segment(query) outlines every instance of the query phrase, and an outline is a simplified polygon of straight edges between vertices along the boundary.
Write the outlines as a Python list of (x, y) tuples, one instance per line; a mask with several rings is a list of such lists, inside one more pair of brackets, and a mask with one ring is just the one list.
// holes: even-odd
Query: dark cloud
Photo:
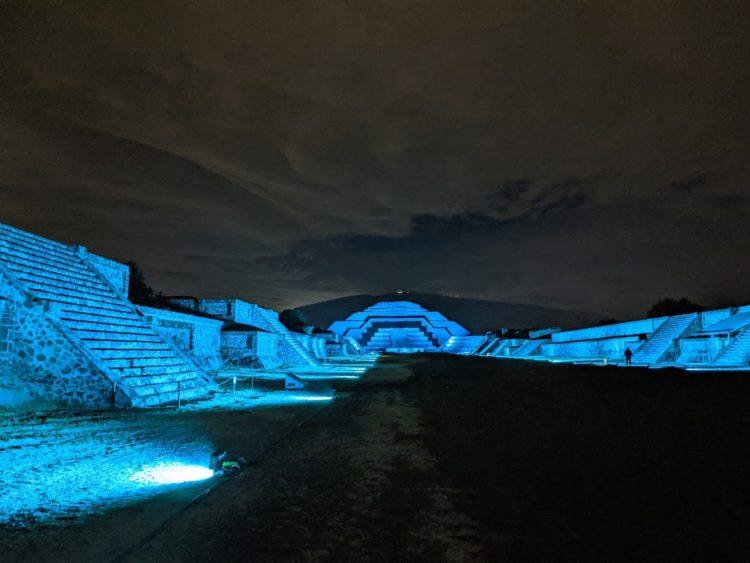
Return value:
[[(750, 50), (747, 3), (731, 2), (722, 5), (595, 2), (340, 2), (220, 4), (173, 1), (105, 3), (84, 0), (69, 3), (5, 2), (0, 4), (0, 144), (0, 219), (59, 239), (86, 244), (95, 252), (140, 262), (153, 284), (168, 293), (234, 294), (269, 304), (292, 305), (361, 290), (383, 291), (400, 287), (597, 310), (622, 316), (673, 290), (700, 300), (715, 286), (726, 296), (748, 292), (725, 281), (744, 279), (713, 262), (718, 255), (738, 271), (748, 267), (746, 231), (740, 218), (747, 208), (750, 68), (739, 54)], [(690, 254), (679, 247), (690, 240)]]
[(591, 179), (575, 177), (570, 177), (553, 181), (549, 187), (540, 191), (531, 201), (529, 214), (535, 217), (542, 217), (554, 213), (575, 209), (590, 201), (590, 192), (588, 188), (593, 184)]
[(703, 173), (691, 177), (687, 179), (671, 183), (670, 188), (675, 191), (682, 194), (688, 194), (693, 192), (697, 189), (701, 188), (707, 185), (710, 175), (707, 173)]
[(509, 211), (511, 206), (518, 203), (522, 196), (529, 191), (533, 183), (532, 178), (521, 178), (515, 180), (507, 181), (496, 191), (491, 192), (488, 196), (488, 202), (491, 208), (498, 212), (503, 213)]
[(748, 198), (745, 196), (737, 194), (720, 194), (714, 197), (714, 202), (717, 207), (724, 209), (741, 209), (748, 203)]
[[(734, 250), (724, 244), (726, 234), (748, 241), (750, 229), (740, 212), (725, 223), (725, 232), (712, 231), (708, 222), (685, 213), (666, 213), (655, 208), (644, 208), (638, 200), (628, 200), (617, 204), (587, 208), (573, 206), (568, 212), (545, 216), (532, 215), (506, 220), (478, 214), (412, 217), (410, 232), (398, 237), (347, 235), (299, 242), (286, 254), (260, 259), (279, 276), (285, 276), (325, 293), (343, 285), (359, 293), (408, 288), (423, 291), (440, 291), (453, 295), (503, 294), (518, 302), (569, 302), (574, 308), (588, 303), (590, 308), (623, 316), (635, 311), (640, 313), (658, 291), (680, 293), (691, 287), (696, 297), (708, 302), (717, 294), (743, 291), (742, 275), (750, 274), (749, 264), (729, 262)], [(662, 268), (654, 269), (653, 255), (670, 256)], [(697, 268), (696, 256), (707, 256)]]

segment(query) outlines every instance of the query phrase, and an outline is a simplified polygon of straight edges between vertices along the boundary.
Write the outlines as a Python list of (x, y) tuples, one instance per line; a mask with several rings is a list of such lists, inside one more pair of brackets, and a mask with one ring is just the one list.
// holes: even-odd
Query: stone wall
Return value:
[(129, 282), (129, 276), (130, 274), (128, 266), (107, 258), (86, 252), (84, 247), (78, 247), (84, 259), (100, 273), (118, 292), (122, 296), (128, 298)]
[(207, 371), (217, 370), (221, 368), (221, 329), (223, 322), (219, 320), (166, 310), (137, 305), (137, 308), (158, 332), (171, 342), (181, 351), (190, 357), (198, 366)]
[(279, 338), (277, 356), (281, 364), (291, 366), (300, 364), (300, 357), (296, 350), (292, 346), (285, 338)]
[(712, 362), (725, 350), (727, 346), (731, 345), (732, 339), (728, 337), (720, 337), (693, 338), (685, 338), (677, 342), (678, 352), (677, 362), (708, 364)]
[(222, 359), (225, 366), (232, 367), (251, 367), (268, 369), (280, 365), (281, 361), (278, 356), (278, 344), (280, 339), (277, 334), (259, 331), (233, 331), (222, 332), (221, 339), (221, 345)]
[(62, 327), (57, 324), (49, 310), (49, 304), (16, 294), (12, 300), (8, 297), (14, 292), (0, 275), (0, 295), (3, 311), (11, 313), (5, 327), (11, 346), (0, 362), (0, 408), (40, 408), (50, 406), (97, 408), (107, 408), (113, 405), (124, 406), (129, 405), (129, 398), (119, 390), (113, 395), (113, 384), (97, 364), (80, 349)]
[(233, 300), (200, 300), (198, 305), (200, 312), (218, 317), (224, 318), (228, 320), (232, 319)]
[(299, 342), (316, 358), (320, 359), (325, 358), (328, 356), (326, 343), (327, 339), (321, 336), (308, 334), (296, 333), (291, 333), (294, 338)]
[(621, 360), (624, 356), (625, 349), (629, 347), (634, 354), (645, 342), (645, 340), (640, 340), (636, 337), (615, 337), (599, 340), (568, 342), (549, 342), (541, 345), (541, 355), (547, 357), (598, 358), (612, 360)]
[(669, 317), (658, 317), (600, 326), (556, 332), (551, 335), (552, 342), (567, 342), (587, 340), (595, 340), (609, 338), (617, 338), (638, 335), (649, 335), (655, 332), (660, 326), (666, 322)]
[[(275, 358), (267, 357), (269, 361), (292, 365), (296, 365), (301, 363), (300, 353), (290, 344), (290, 339), (303, 336), (296, 333), (290, 333), (278, 320), (278, 313), (274, 310), (261, 307), (256, 304), (234, 299), (205, 299), (197, 300), (182, 298), (171, 299), (175, 304), (193, 309), (205, 314), (222, 318), (235, 323), (250, 325), (277, 335)], [(314, 354), (326, 355), (324, 341)]]

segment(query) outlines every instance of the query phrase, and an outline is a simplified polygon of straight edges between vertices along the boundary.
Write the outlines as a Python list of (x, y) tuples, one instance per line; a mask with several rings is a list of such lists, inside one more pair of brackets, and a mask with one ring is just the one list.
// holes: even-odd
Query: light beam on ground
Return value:
[(140, 484), (151, 485), (158, 485), (173, 484), (198, 481), (208, 479), (214, 476), (214, 472), (206, 466), (173, 462), (171, 463), (161, 463), (151, 466), (146, 467), (132, 474), (130, 480)]

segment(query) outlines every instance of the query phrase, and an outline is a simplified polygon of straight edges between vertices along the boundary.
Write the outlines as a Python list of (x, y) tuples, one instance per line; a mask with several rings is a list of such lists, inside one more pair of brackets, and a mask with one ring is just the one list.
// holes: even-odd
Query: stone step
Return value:
[(72, 274), (56, 272), (49, 269), (45, 269), (44, 266), (34, 263), (25, 263), (21, 264), (13, 262), (6, 261), (5, 265), (17, 278), (22, 279), (23, 276), (31, 277), (38, 279), (59, 280), (60, 282), (71, 283), (77, 286), (84, 285), (95, 288), (104, 288), (108, 289), (101, 281), (87, 278), (83, 279), (79, 276)]
[(115, 294), (112, 290), (105, 286), (93, 287), (91, 284), (64, 282), (26, 273), (15, 276), (26, 285), (34, 289), (44, 290), (55, 293), (68, 294), (73, 294), (82, 297), (90, 297), (96, 299), (113, 300), (122, 301), (122, 298)]
[(166, 359), (179, 359), (184, 362), (177, 352), (170, 350), (143, 350), (123, 349), (101, 349), (95, 351), (95, 354), (106, 363), (110, 360), (131, 360), (131, 366), (148, 365), (158, 365), (158, 362), (152, 363), (138, 363), (142, 361)]
[(35, 234), (6, 224), (0, 223), (0, 236), (17, 237), (51, 249), (63, 251), (67, 250), (72, 253), (73, 251), (71, 246), (61, 242), (52, 240)]
[(145, 375), (130, 375), (122, 377), (122, 381), (126, 384), (128, 388), (136, 390), (150, 386), (169, 386), (169, 390), (176, 390), (176, 381), (190, 381), (195, 380), (199, 383), (206, 383), (196, 370), (184, 369), (179, 372), (164, 373)]
[(89, 349), (100, 351), (125, 350), (135, 350), (139, 352), (166, 351), (173, 349), (165, 342), (160, 338), (155, 341), (148, 342), (144, 341), (114, 340), (101, 340), (97, 339), (93, 340), (83, 339)]
[(176, 355), (169, 358), (110, 358), (102, 361), (109, 367), (114, 370), (121, 370), (131, 368), (151, 368), (166, 367), (183, 366), (187, 364), (182, 357)]
[(106, 330), (90, 330), (72, 329), (80, 339), (87, 341), (117, 340), (139, 342), (159, 342), (163, 341), (163, 337), (148, 329), (144, 329), (140, 332), (130, 332)]
[(4, 259), (9, 260), (15, 259), (20, 262), (23, 261), (42, 264), (56, 271), (68, 272), (77, 276), (86, 277), (95, 280), (97, 276), (77, 257), (73, 256), (68, 261), (56, 260), (35, 253), (31, 251), (26, 251), (16, 246), (7, 246), (0, 245), (0, 254)]
[(93, 307), (105, 308), (109, 310), (124, 311), (133, 311), (132, 305), (114, 296), (108, 298), (101, 296), (94, 297), (85, 295), (80, 292), (74, 292), (70, 290), (51, 290), (38, 286), (30, 285), (28, 288), (33, 294), (42, 299), (63, 303), (71, 303)]
[(48, 293), (33, 293), (38, 297), (52, 303), (60, 303), (60, 310), (84, 313), (114, 315), (138, 315), (133, 306), (122, 301), (118, 303), (103, 303), (98, 301), (79, 299), (76, 297), (68, 297), (64, 295), (55, 295)]
[(113, 369), (124, 377), (131, 376), (143, 376), (168, 374), (177, 373), (182, 373), (186, 371), (185, 362), (168, 365), (152, 366), (130, 367), (114, 367)]
[(0, 246), (0, 263), (5, 263), (10, 269), (27, 271), (31, 273), (42, 271), (51, 274), (68, 276), (72, 280), (79, 283), (86, 283), (99, 281), (97, 277), (93, 272), (89, 272), (62, 267), (59, 267), (54, 264), (50, 264), (45, 261), (6, 252)]
[(89, 331), (94, 332), (116, 333), (135, 334), (153, 334), (153, 328), (141, 321), (125, 321), (119, 324), (108, 322), (104, 319), (100, 322), (89, 319), (85, 321), (75, 320), (65, 320), (65, 325), (77, 333)]
[[(136, 312), (128, 313), (115, 313), (98, 309), (93, 309), (76, 306), (67, 305), (63, 307), (60, 318), (64, 320), (67, 325), (73, 328), (88, 326), (87, 323), (107, 324), (123, 326), (130, 326), (149, 327), (144, 318)], [(74, 306), (76, 310), (70, 309)]]
[(174, 376), (172, 379), (160, 382), (155, 376), (152, 382), (147, 379), (141, 384), (136, 383), (139, 378), (124, 378), (123, 381), (133, 393), (142, 398), (149, 395), (176, 393), (179, 385), (180, 391), (187, 391), (194, 388), (208, 387), (206, 381), (195, 373), (179, 376)]
[[(123, 305), (123, 310), (116, 310), (107, 308), (81, 304), (77, 303), (66, 303), (62, 303), (62, 312), (67, 314), (61, 316), (74, 319), (85, 320), (78, 316), (74, 315), (95, 316), (110, 318), (119, 318), (140, 320), (145, 323), (142, 316), (138, 314), (134, 308), (126, 308)], [(56, 299), (50, 301), (60, 302)]]
[(5, 247), (10, 253), (21, 254), (28, 256), (33, 256), (37, 259), (45, 260), (62, 265), (67, 265), (68, 263), (81, 264), (80, 258), (72, 252), (59, 252), (35, 245), (26, 241), (22, 241), (5, 236), (0, 233), (0, 247)]
[[(153, 407), (168, 404), (176, 404), (178, 400), (178, 395), (176, 391), (171, 393), (161, 393), (157, 395), (150, 395), (140, 399), (136, 406), (147, 407)], [(211, 387), (197, 387), (189, 389), (180, 393), (180, 402), (187, 402), (197, 400), (208, 396)]]
[(8, 246), (21, 248), (28, 252), (32, 252), (47, 256), (53, 259), (58, 259), (65, 260), (75, 257), (75, 253), (72, 247), (63, 246), (59, 247), (52, 247), (38, 243), (32, 239), (5, 232), (0, 229), (0, 241), (3, 241)]
[(21, 247), (42, 254), (46, 254), (52, 257), (68, 258), (76, 256), (74, 248), (60, 243), (57, 245), (50, 245), (41, 243), (29, 237), (6, 231), (0, 228), (0, 239), (9, 245)]
[(60, 289), (51, 289), (35, 284), (30, 284), (26, 287), (32, 294), (44, 300), (62, 303), (87, 306), (94, 308), (99, 308), (121, 312), (129, 312), (134, 311), (134, 307), (128, 302), (112, 294), (110, 296), (92, 295), (79, 291)]

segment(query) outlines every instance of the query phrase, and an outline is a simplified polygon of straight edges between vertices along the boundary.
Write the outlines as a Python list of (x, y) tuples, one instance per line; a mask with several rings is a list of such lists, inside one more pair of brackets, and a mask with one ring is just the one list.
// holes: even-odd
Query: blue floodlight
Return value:
[(214, 476), (214, 471), (206, 466), (176, 462), (162, 463), (146, 467), (132, 474), (130, 480), (140, 484), (153, 485), (159, 485), (174, 484), (198, 481), (208, 479)]

